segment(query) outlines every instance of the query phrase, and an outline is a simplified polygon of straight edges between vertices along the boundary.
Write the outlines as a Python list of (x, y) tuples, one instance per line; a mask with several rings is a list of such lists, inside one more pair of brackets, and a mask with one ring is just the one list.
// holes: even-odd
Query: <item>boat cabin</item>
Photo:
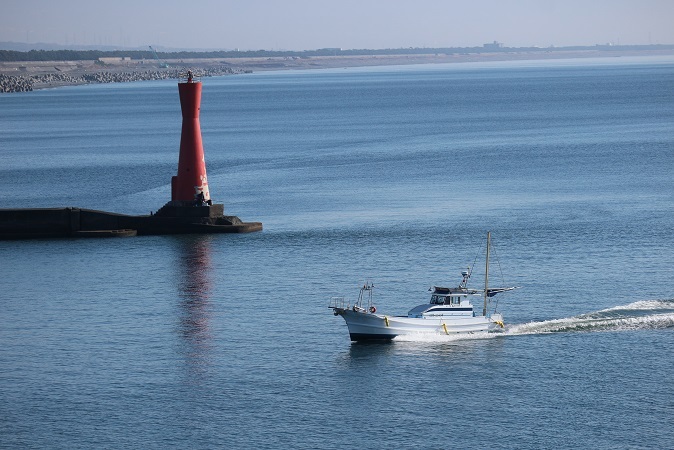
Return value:
[(466, 294), (460, 295), (461, 294), (447, 295), (440, 295), (432, 294), (430, 304), (441, 305), (459, 305), (461, 302), (461, 297), (466, 297)]
[(434, 286), (430, 301), (430, 304), (435, 305), (460, 305), (467, 302), (468, 295), (472, 295), (476, 293), (472, 290), (469, 290), (461, 286), (458, 288), (447, 288)]
[(445, 316), (473, 316), (473, 306), (468, 299), (468, 295), (473, 295), (473, 292), (462, 288), (446, 288), (434, 287), (429, 303), (417, 306), (408, 312), (408, 317), (415, 318)]

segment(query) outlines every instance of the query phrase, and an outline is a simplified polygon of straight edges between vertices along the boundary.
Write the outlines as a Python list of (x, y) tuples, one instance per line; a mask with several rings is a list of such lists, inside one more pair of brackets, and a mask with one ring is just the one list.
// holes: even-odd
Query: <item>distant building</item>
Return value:
[(503, 48), (503, 44), (496, 41), (491, 42), (493, 43), (489, 43), (483, 44), (483, 48), (486, 50), (494, 51), (499, 50)]

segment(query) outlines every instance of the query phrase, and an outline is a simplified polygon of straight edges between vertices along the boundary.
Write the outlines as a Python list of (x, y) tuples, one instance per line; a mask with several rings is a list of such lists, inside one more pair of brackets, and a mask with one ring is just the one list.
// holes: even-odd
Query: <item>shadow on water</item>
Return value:
[(385, 342), (352, 342), (348, 351), (341, 355), (352, 363), (377, 363), (392, 356), (418, 356), (422, 355), (442, 357), (447, 357), (453, 360), (460, 359), (477, 353), (499, 351), (502, 346), (502, 339), (493, 339), (504, 335), (504, 333), (490, 334), (485, 334), (457, 335), (424, 334), (401, 336), (391, 341)]
[(179, 321), (179, 334), (182, 338), (183, 354), (190, 375), (198, 375), (206, 373), (211, 363), (212, 335), (210, 330), (213, 308), (210, 298), (213, 290), (212, 281), (211, 247), (212, 243), (212, 236), (181, 236), (176, 238), (178, 275)]

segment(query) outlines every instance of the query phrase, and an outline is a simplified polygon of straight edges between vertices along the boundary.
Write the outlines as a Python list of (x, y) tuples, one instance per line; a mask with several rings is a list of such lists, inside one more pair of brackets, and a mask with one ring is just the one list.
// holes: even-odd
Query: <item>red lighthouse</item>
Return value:
[(202, 86), (201, 82), (193, 80), (193, 74), (189, 70), (186, 82), (178, 83), (180, 101), (182, 113), (182, 130), (181, 134), (178, 173), (171, 179), (171, 198), (173, 206), (199, 206), (212, 203), (209, 192), (205, 160), (199, 118)]
[(179, 82), (178, 86), (182, 115), (182, 126), (178, 167), (178, 173), (171, 178), (171, 200), (158, 210), (156, 214), (151, 214), (148, 221), (151, 225), (151, 229), (141, 231), (146, 234), (205, 233), (232, 233), (260, 231), (263, 225), (259, 222), (244, 222), (237, 216), (224, 216), (224, 203), (214, 204), (210, 196), (199, 120), (202, 86), (201, 82), (194, 79), (192, 72), (188, 71), (186, 80)]

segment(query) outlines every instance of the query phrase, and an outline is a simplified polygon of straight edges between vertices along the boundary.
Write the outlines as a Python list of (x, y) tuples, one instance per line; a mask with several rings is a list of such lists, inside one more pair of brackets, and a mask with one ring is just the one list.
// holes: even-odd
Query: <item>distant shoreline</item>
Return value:
[(152, 60), (88, 61), (40, 61), (0, 62), (0, 92), (21, 92), (72, 85), (164, 79), (177, 79), (189, 69), (204, 77), (265, 71), (322, 69), (356, 67), (481, 62), (601, 58), (611, 58), (631, 56), (674, 56), (674, 49), (644, 50), (618, 50), (589, 49), (562, 51), (515, 51), (487, 53), (437, 54), (405, 54), (295, 57), (282, 56), (268, 57), (182, 59), (165, 59), (168, 68), (162, 68), (158, 61)]

